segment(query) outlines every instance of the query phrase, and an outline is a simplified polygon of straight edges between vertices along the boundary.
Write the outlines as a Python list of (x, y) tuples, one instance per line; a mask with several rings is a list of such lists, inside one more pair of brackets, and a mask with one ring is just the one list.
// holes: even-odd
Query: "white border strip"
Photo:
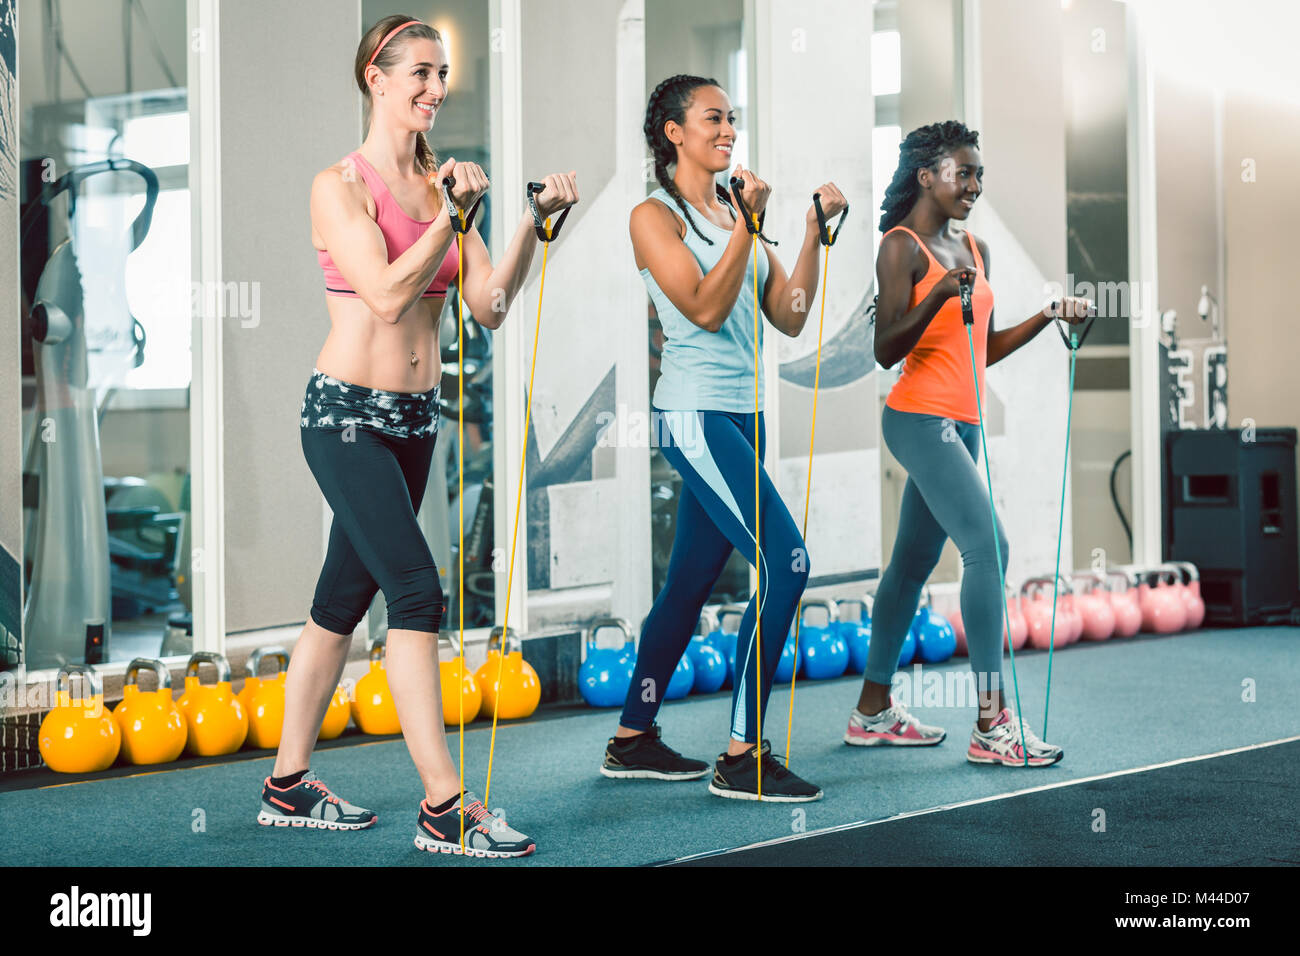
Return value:
[[(191, 394), (191, 470), (195, 477), (192, 490), (193, 552), (196, 557), (192, 597), (195, 650), (225, 650), (224, 569), (223, 403), (221, 322), (219, 315), (205, 317), (201, 310), (192, 316), (193, 364)], [(219, 0), (190, 0), (187, 13), (189, 50), (189, 99), (191, 148), (190, 179), (191, 201), (191, 279), (206, 288), (215, 287), (222, 277), (221, 238), (220, 89)]]
[(1141, 767), (1116, 771), (993, 795), (960, 802), (900, 813), (890, 817), (867, 821), (858, 821), (742, 846), (702, 852), (656, 864), (662, 866), (737, 853), (743, 851), (793, 842), (816, 836), (862, 828), (971, 806), (1123, 776), (1135, 774), (1300, 741), (1300, 735), (1212, 753), (1193, 756)]

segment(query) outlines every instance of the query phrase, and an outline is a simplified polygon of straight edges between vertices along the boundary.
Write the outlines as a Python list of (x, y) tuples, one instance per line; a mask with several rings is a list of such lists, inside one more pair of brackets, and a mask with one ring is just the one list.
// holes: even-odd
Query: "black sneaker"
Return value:
[(674, 781), (699, 779), (709, 772), (708, 763), (684, 757), (662, 743), (660, 726), (653, 724), (648, 731), (630, 738), (610, 738), (600, 770), (602, 775), (612, 778), (653, 779)]
[(268, 776), (264, 782), (258, 823), (265, 826), (316, 828), (334, 830), (357, 830), (371, 827), (377, 820), (377, 813), (355, 806), (335, 796), (313, 772), (308, 771), (296, 785), (285, 788), (278, 788), (272, 785)]
[[(533, 853), (536, 847), (532, 839), (506, 825), (504, 818), (492, 815), (473, 794), (466, 792), (455, 804), (441, 814), (434, 814), (425, 800), (421, 801), (414, 844), (417, 848), (428, 851), (486, 858), (522, 857)], [(463, 813), (464, 819), (464, 847), (461, 846), (461, 817)]]
[[(822, 799), (823, 790), (803, 780), (785, 767), (783, 763), (772, 756), (769, 742), (764, 740), (761, 747), (762, 775), (762, 800), (774, 802), (808, 802)], [(758, 762), (752, 749), (733, 763), (729, 763), (726, 754), (720, 755), (715, 764), (713, 779), (708, 788), (710, 793), (720, 797), (758, 801)]]

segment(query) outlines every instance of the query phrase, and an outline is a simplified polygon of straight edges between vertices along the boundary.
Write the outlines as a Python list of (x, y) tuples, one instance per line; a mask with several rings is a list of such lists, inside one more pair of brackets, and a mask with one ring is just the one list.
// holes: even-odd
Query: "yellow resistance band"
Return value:
[(757, 740), (753, 753), (757, 762), (757, 798), (762, 801), (762, 675), (763, 661), (761, 637), (761, 596), (762, 592), (761, 571), (762, 559), (760, 525), (760, 466), (759, 395), (761, 314), (758, 287), (757, 259), (760, 225), (758, 216), (751, 213), (752, 233), (754, 295), (755, 349), (755, 470), (754, 474), (755, 502), (755, 561), (756, 583), (755, 596), (756, 618), (756, 669), (757, 679), (755, 683)]
[(536, 323), (528, 389), (526, 401), (526, 415), (511, 545), (505, 608), (502, 629), (502, 644), (496, 680), (488, 771), (484, 800), (485, 807), (489, 805), (491, 781), (499, 705), (502, 695), (502, 678), (509, 634), (508, 625), (512, 590), (513, 570), (518, 534), (531, 414), (531, 403), (539, 340), (541, 311), (547, 260), (550, 241), (554, 236), (551, 229), (551, 220), (548, 216), (545, 223), (546, 239), (543, 243), (543, 259), (540, 280)]
[[(816, 413), (820, 374), (820, 362), (828, 273), (830, 244), (825, 244), (824, 266), (816, 359), (807, 478), (803, 519), (802, 534), (806, 547), (815, 433)], [(790, 758), (795, 688), (799, 661), (799, 640), (802, 612), (802, 593), (797, 606), (795, 621), (795, 665), (791, 678), (791, 683), (785, 764), (788, 769)]]

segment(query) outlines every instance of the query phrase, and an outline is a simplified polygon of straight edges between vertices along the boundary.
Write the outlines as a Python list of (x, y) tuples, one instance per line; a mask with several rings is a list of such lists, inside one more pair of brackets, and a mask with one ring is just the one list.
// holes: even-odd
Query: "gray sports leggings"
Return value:
[[(1003, 602), (992, 533), (987, 485), (979, 467), (979, 426), (931, 415), (902, 412), (886, 406), (882, 415), (882, 435), (889, 449), (909, 474), (902, 500), (899, 527), (892, 554), (877, 591), (872, 614), (872, 628), (865, 677), (872, 682), (889, 685), (896, 670), (903, 642), (918, 607), (922, 586), (938, 563), (945, 540), (951, 536), (960, 553), (964, 569), (959, 602), (973, 671), (979, 690), (1000, 690), (1003, 646)], [(999, 518), (997, 532), (1003, 570), (1007, 567), (1008, 543)]]

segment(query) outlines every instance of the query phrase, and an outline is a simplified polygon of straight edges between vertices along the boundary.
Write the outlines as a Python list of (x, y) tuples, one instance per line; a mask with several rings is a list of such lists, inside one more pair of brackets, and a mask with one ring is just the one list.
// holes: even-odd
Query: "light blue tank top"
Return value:
[[(682, 314), (662, 291), (648, 269), (640, 269), (666, 338), (661, 360), (661, 373), (652, 396), (652, 406), (665, 410), (711, 410), (738, 413), (754, 413), (755, 352), (753, 256), (751, 252), (739, 297), (719, 331), (707, 332)], [(701, 231), (713, 240), (713, 245), (704, 242), (687, 223), (685, 242), (705, 274), (717, 264), (731, 239), (731, 229), (722, 229), (694, 210), (691, 217)], [(758, 296), (763, 296), (769, 270), (765, 250), (761, 247), (758, 254)], [(662, 186), (649, 197), (663, 202), (681, 221), (681, 209)], [(758, 409), (763, 410), (764, 392), (763, 371), (760, 363), (758, 386)], [(762, 348), (761, 316), (758, 349)]]

